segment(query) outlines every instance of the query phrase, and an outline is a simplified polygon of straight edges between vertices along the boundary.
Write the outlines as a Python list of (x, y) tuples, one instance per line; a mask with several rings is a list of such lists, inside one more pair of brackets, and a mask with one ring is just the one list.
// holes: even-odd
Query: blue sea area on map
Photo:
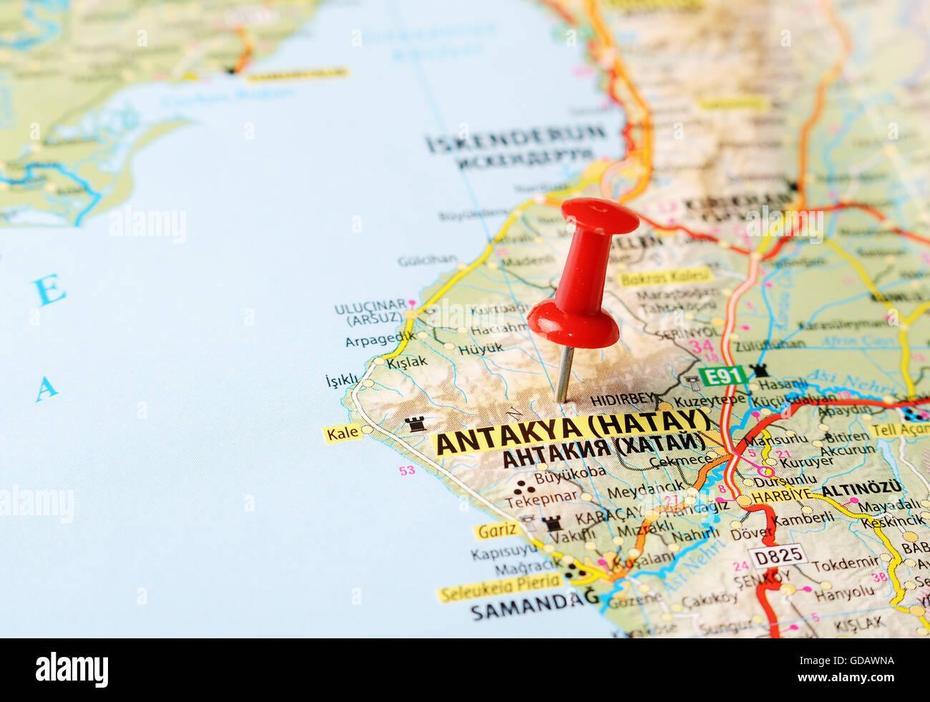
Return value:
[[(402, 477), (403, 455), (373, 440), (326, 445), (321, 428), (346, 422), (343, 392), (326, 386), (326, 377), (363, 373), (367, 359), (386, 348), (347, 347), (346, 339), (397, 333), (396, 322), (351, 328), (335, 306), (373, 300), (420, 300), (422, 290), (454, 269), (455, 263), (399, 266), (400, 257), (431, 255), (465, 263), (477, 255), (511, 209), (537, 192), (568, 182), (589, 159), (530, 166), (460, 169), (453, 155), (430, 152), (427, 137), (598, 124), (609, 137), (584, 142), (595, 157), (619, 155), (622, 114), (606, 104), (580, 50), (560, 37), (557, 16), (528, 2), (500, 3), (484, 0), (460, 6), (426, 2), (327, 3), (300, 32), (248, 69), (254, 73), (347, 66), (347, 78), (251, 83), (239, 75), (133, 87), (111, 99), (107, 111), (132, 110), (146, 126), (177, 120), (186, 123), (132, 156), (133, 196), (116, 210), (83, 213), (79, 228), (36, 228), (3, 253), (3, 292), (24, 312), (0, 332), (23, 341), (0, 349), (7, 375), (0, 416), (4, 486), (73, 491), (74, 519), (3, 518), (0, 557), (13, 575), (0, 580), (0, 613), (7, 635), (284, 635), (288, 634), (607, 635), (612, 630), (595, 605), (475, 621), (468, 604), (439, 604), (438, 588), (500, 578), (495, 565), (546, 564), (539, 554), (487, 562), (476, 549), (523, 547), (523, 539), (477, 542), (473, 526), (498, 519), (466, 504), (429, 473)], [(133, 237), (120, 228), (134, 213), (173, 213), (184, 235)], [(51, 273), (68, 297), (43, 307), (37, 325), (27, 315), (37, 305), (34, 281)], [(45, 375), (58, 394), (33, 403)]]

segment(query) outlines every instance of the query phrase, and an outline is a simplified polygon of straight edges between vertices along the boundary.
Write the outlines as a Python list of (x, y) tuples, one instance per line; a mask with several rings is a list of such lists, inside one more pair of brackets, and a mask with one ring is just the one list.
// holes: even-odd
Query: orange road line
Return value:
[(831, 25), (835, 28), (840, 37), (843, 47), (843, 51), (841, 56), (821, 79), (816, 89), (814, 108), (802, 127), (799, 142), (799, 164), (797, 182), (797, 187), (799, 195), (799, 209), (803, 209), (806, 203), (806, 190), (808, 162), (808, 150), (812, 130), (821, 117), (826, 103), (826, 94), (841, 73), (845, 64), (852, 50), (852, 42), (846, 29), (835, 13), (828, 0), (822, 0), (821, 4)]
[[(609, 51), (612, 55), (612, 64), (608, 74), (609, 81), (608, 94), (615, 103), (624, 109), (624, 100), (617, 94), (616, 85), (618, 80), (629, 94), (639, 113), (634, 115), (632, 111), (625, 109), (627, 119), (623, 132), (627, 148), (626, 157), (637, 156), (643, 169), (634, 187), (618, 199), (623, 203), (634, 199), (643, 193), (651, 181), (654, 169), (653, 162), (653, 127), (651, 114), (647, 104), (629, 75), (618, 54), (616, 43), (601, 15), (597, 0), (586, 0), (586, 11), (602, 52)], [(632, 131), (635, 127), (641, 131), (641, 146), (638, 147), (632, 137)]]
[[(863, 203), (852, 201), (841, 201), (831, 205), (807, 208), (811, 211), (833, 212), (851, 209), (856, 209), (870, 215), (881, 222), (887, 221), (889, 217), (873, 206)], [(888, 230), (915, 242), (930, 245), (930, 237), (926, 237), (918, 233), (895, 226)]]
[[(624, 158), (638, 157), (644, 170), (633, 187), (618, 199), (622, 202), (631, 200), (643, 193), (651, 181), (654, 170), (652, 121), (649, 109), (618, 56), (615, 43), (602, 17), (596, 0), (586, 0), (586, 11), (602, 51), (612, 51), (613, 63), (608, 72), (608, 95), (628, 116), (622, 135), (628, 151)], [(815, 94), (814, 108), (802, 127), (799, 139), (798, 209), (804, 209), (807, 200), (808, 152), (812, 131), (824, 113), (828, 90), (839, 77), (852, 51), (852, 42), (846, 29), (827, 0), (821, 2), (830, 22), (839, 34), (843, 47), (842, 55), (820, 81)], [(727, 463), (723, 481), (735, 498), (740, 492), (732, 478), (744, 449), (733, 445), (729, 432), (730, 407), (724, 405), (721, 416), (721, 436), (728, 453), (703, 466), (698, 474), (694, 487), (699, 490), (705, 483), (710, 472), (723, 463)], [(725, 329), (732, 329), (736, 314), (735, 303), (743, 293), (756, 283), (759, 260), (769, 260), (777, 257), (788, 239), (783, 239), (763, 256), (757, 254), (751, 257), (748, 277), (729, 301)], [(780, 638), (778, 619), (766, 596), (767, 591), (779, 589), (778, 583), (768, 577), (773, 574), (766, 572), (766, 581), (757, 588), (757, 596), (769, 622), (770, 636)], [(834, 205), (812, 209), (826, 212), (854, 208), (868, 213), (882, 222), (888, 218), (879, 210), (863, 203), (842, 202)], [(719, 238), (709, 234), (694, 231), (682, 225), (664, 226), (640, 214), (642, 219), (655, 228), (670, 231), (680, 230), (694, 239), (719, 242)], [(643, 553), (653, 519), (647, 517), (641, 524), (634, 547), (639, 555)], [(615, 88), (618, 80), (629, 94), (640, 113), (638, 125)], [(638, 559), (638, 555), (625, 559), (623, 567), (611, 574), (610, 579), (616, 581), (627, 576)], [(892, 226), (889, 230), (911, 240), (930, 245), (930, 239), (899, 227)], [(568, 24), (575, 24), (575, 18), (555, 0), (544, 0), (545, 4), (557, 11)], [(773, 522), (774, 512), (769, 505), (740, 505), (748, 511), (765, 511), (768, 524)], [(638, 147), (632, 136), (634, 126), (642, 130), (642, 145)], [(685, 505), (670, 507), (661, 506), (656, 512), (673, 513), (684, 509)], [(721, 343), (725, 358), (729, 356), (728, 333)], [(731, 245), (730, 250), (745, 255), (756, 253)], [(774, 543), (774, 528), (764, 541)], [(597, 61), (597, 52), (592, 45), (591, 53)]]
[[(700, 490), (706, 482), (707, 477), (712, 470), (728, 460), (730, 456), (722, 456), (704, 465), (700, 470), (693, 486), (695, 490)], [(652, 521), (648, 518), (641, 522), (634, 548), (643, 554), (646, 541)], [(611, 581), (615, 581), (627, 576), (640, 556), (626, 558), (623, 567), (611, 575)], [(663, 513), (672, 513), (683, 510), (686, 504), (671, 506), (661, 506), (655, 511)]]
[[(679, 230), (691, 238), (696, 240), (705, 241), (720, 244), (721, 240), (718, 236), (711, 234), (694, 230), (682, 224), (671, 224), (665, 225), (637, 211), (636, 213), (638, 217), (657, 230), (671, 232)], [(728, 249), (734, 252), (744, 255), (749, 255), (750, 251), (743, 247), (732, 245), (728, 245)]]
[(234, 74), (240, 74), (249, 64), (254, 54), (254, 45), (246, 28), (242, 26), (237, 26), (235, 30), (243, 45), (243, 49), (233, 70)]
[(576, 21), (570, 12), (557, 0), (543, 0), (543, 4), (554, 11), (569, 25), (575, 25)]

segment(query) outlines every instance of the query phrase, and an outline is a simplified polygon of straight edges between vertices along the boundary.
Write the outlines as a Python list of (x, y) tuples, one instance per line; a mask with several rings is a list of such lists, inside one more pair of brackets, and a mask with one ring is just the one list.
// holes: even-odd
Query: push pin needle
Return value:
[(616, 343), (619, 338), (619, 329), (613, 318), (601, 308), (610, 250), (611, 235), (631, 233), (639, 226), (639, 218), (627, 209), (610, 201), (594, 198), (575, 198), (564, 202), (561, 209), (564, 217), (574, 225), (574, 232), (561, 279), (554, 298), (545, 300), (533, 307), (528, 316), (529, 327), (535, 332), (553, 342), (563, 346), (556, 395), (556, 401), (563, 404), (566, 400), (575, 348), (603, 348)]
[(556, 399), (559, 404), (566, 402), (567, 393), (574, 353), (574, 347), (568, 346), (563, 346), (562, 351), (559, 373), (558, 383), (556, 393)]

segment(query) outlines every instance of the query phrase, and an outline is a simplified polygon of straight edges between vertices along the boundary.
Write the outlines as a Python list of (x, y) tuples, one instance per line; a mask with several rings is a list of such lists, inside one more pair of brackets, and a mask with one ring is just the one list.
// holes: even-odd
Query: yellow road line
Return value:
[[(427, 300), (416, 309), (408, 312), (402, 331), (402, 337), (396, 348), (390, 352), (381, 356), (385, 360), (396, 358), (406, 349), (416, 319), (439, 300), (453, 287), (466, 276), (485, 263), (491, 255), (495, 246), (502, 241), (510, 228), (529, 206), (540, 203), (534, 199), (528, 199), (516, 207), (509, 215), (494, 238), (489, 242), (478, 257), (453, 275)], [(642, 192), (648, 183), (652, 152), (652, 129), (645, 103), (627, 74), (620, 59), (615, 59), (615, 69), (618, 75), (626, 84), (639, 108), (645, 110), (645, 119), (643, 133), (642, 161), (647, 170), (645, 182), (642, 177), (636, 187), (620, 199), (626, 202)], [(596, 162), (587, 168), (579, 180), (563, 190), (549, 192), (542, 201), (543, 204), (552, 205), (560, 204), (561, 200), (583, 191), (590, 185), (598, 183), (602, 172), (606, 168), (605, 164)], [(589, 6), (589, 13), (593, 13), (592, 20), (597, 25), (596, 29), (601, 35), (601, 43), (607, 47), (615, 50), (613, 39), (600, 17), (596, 2), (592, 0)]]
[(898, 340), (902, 350), (901, 367), (904, 374), (906, 384), (909, 398), (915, 398), (917, 394), (916, 388), (910, 377), (909, 370), (911, 356), (911, 352), (908, 337), (911, 324), (930, 309), (930, 302), (924, 302), (907, 317), (900, 321)]
[(768, 459), (771, 452), (772, 448), (771, 444), (769, 442), (771, 435), (767, 429), (760, 432), (760, 437), (766, 442), (761, 452), (761, 460), (760, 462), (764, 464), (767, 459)]
[(439, 300), (454, 286), (462, 279), (488, 260), (495, 246), (504, 238), (511, 227), (527, 207), (537, 202), (531, 199), (526, 201), (513, 210), (507, 218), (496, 235), (485, 247), (479, 256), (466, 266), (460, 269), (453, 275), (431, 296), (418, 308), (408, 313), (402, 332), (402, 339), (394, 350), (382, 356), (385, 360), (396, 358), (405, 350), (416, 319)]
[[(911, 354), (908, 336), (908, 325), (930, 308), (930, 303), (925, 302), (921, 305), (905, 319), (900, 322), (898, 339), (901, 350), (900, 372), (907, 388), (908, 398), (916, 397), (916, 387), (910, 375), (910, 358)], [(896, 308), (891, 304), (879, 290), (861, 263), (853, 256), (847, 252), (833, 240), (826, 240), (825, 243), (850, 264), (873, 296), (884, 305), (889, 312), (893, 312)]]
[[(900, 612), (911, 614), (910, 608), (901, 606), (900, 603), (907, 593), (901, 585), (896, 572), (898, 566), (903, 562), (903, 558), (887, 536), (883, 532), (876, 518), (868, 514), (853, 512), (847, 509), (843, 505), (829, 497), (818, 493), (810, 492), (810, 497), (828, 503), (847, 517), (869, 522), (874, 532), (880, 539), (893, 558), (889, 563), (888, 574), (896, 594), (888, 604)], [(915, 615), (924, 627), (930, 631), (930, 623), (925, 614)]]
[(535, 199), (528, 199), (513, 209), (493, 239), (485, 246), (480, 255), (469, 264), (457, 271), (427, 300), (417, 308), (408, 312), (402, 331), (402, 337), (397, 347), (390, 352), (381, 356), (385, 360), (396, 358), (404, 351), (409, 341), (409, 337), (417, 318), (449, 292), (461, 280), (487, 261), (493, 252), (494, 247), (504, 239), (510, 229), (529, 207), (541, 204), (551, 206), (558, 206), (565, 200), (593, 185), (598, 183), (600, 174), (607, 165), (596, 162), (584, 170), (578, 181), (563, 189), (549, 192), (541, 202)]

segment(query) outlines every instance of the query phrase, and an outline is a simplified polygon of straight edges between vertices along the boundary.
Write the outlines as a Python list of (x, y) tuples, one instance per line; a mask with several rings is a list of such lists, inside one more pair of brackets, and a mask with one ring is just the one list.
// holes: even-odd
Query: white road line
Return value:
[(916, 467), (907, 460), (904, 454), (906, 443), (903, 436), (899, 438), (899, 457), (902, 463), (912, 470), (928, 491), (928, 495), (930, 495), (930, 484), (924, 476), (920, 473)]
[(517, 521), (520, 528), (531, 541), (536, 542), (540, 541), (535, 535), (531, 534), (521, 521), (515, 520), (513, 516), (508, 514), (471, 488), (435, 461), (407, 443), (402, 438), (388, 431), (372, 420), (362, 407), (358, 397), (358, 393), (363, 383), (368, 379), (375, 367), (373, 363), (369, 365), (364, 376), (351, 392), (353, 402), (357, 411), (369, 426), (375, 431), (380, 433), (401, 445), (407, 451), (415, 456), (458, 486), (476, 500), (487, 508), (507, 521)]

